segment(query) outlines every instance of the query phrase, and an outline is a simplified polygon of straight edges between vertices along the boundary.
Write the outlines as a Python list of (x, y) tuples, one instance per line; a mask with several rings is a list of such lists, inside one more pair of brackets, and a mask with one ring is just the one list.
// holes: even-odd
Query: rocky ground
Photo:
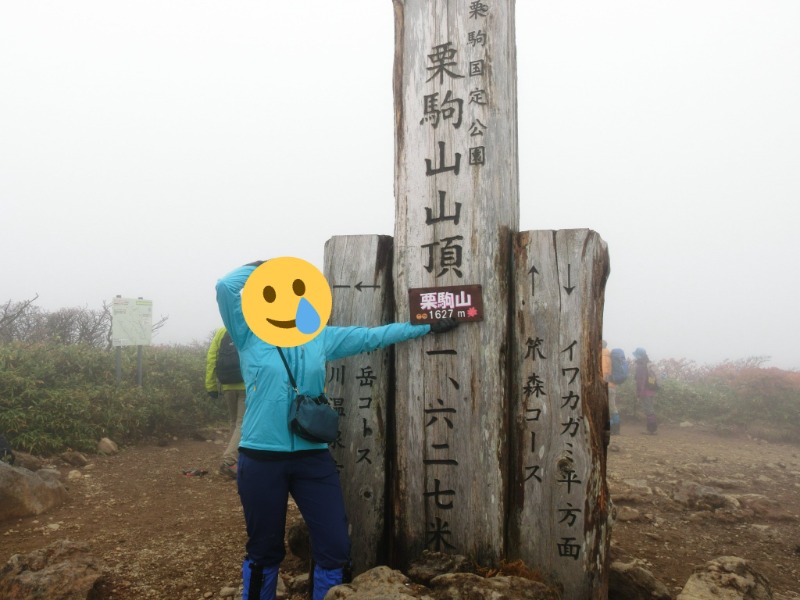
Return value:
[(766, 442), (744, 436), (722, 436), (699, 425), (661, 426), (655, 436), (645, 435), (643, 422), (623, 424), (622, 435), (612, 437), (608, 455), (609, 487), (615, 504), (617, 521), (612, 534), (612, 558), (628, 562), (637, 559), (668, 587), (673, 596), (677, 595), (695, 568), (715, 557), (729, 555), (745, 558), (770, 581), (773, 592), (782, 597), (800, 599), (800, 447)]
[[(98, 599), (127, 600), (157, 598), (193, 600), (233, 595), (237, 586), (245, 536), (235, 483), (215, 471), (228, 433), (223, 430), (205, 432), (199, 439), (169, 440), (166, 446), (145, 444), (123, 449), (115, 456), (91, 456), (88, 466), (78, 467), (53, 460), (69, 488), (69, 502), (42, 515), (0, 523), (0, 566), (14, 554), (30, 552), (62, 539), (86, 543), (108, 572)], [(618, 517), (612, 533), (612, 560), (636, 561), (665, 583), (675, 597), (696, 567), (721, 555), (735, 555), (749, 560), (769, 580), (776, 597), (800, 599), (800, 447), (769, 443), (746, 437), (724, 437), (700, 427), (662, 426), (657, 436), (645, 435), (640, 423), (624, 423), (621, 435), (612, 438), (609, 454), (609, 483)], [(283, 570), (302, 582), (303, 561), (288, 554)], [(299, 600), (303, 596), (288, 588), (287, 600)], [(295, 509), (290, 511), (290, 523), (298, 519)]]

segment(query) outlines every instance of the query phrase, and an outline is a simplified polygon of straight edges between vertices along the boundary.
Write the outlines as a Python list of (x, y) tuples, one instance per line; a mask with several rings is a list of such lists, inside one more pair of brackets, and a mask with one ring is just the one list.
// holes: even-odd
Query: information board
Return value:
[(115, 297), (112, 302), (112, 346), (146, 346), (151, 344), (152, 328), (152, 300)]

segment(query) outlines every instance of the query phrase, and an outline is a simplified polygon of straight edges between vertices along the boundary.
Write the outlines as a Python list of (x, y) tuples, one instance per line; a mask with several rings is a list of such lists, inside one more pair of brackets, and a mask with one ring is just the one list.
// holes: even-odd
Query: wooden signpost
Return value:
[[(340, 437), (330, 448), (339, 467), (345, 501), (350, 517), (353, 569), (356, 574), (380, 564), (386, 564), (388, 543), (385, 517), (387, 509), (386, 482), (388, 435), (387, 425), (393, 402), (392, 348), (330, 362), (325, 391), (340, 414)], [(332, 289), (333, 301), (329, 324), (347, 326), (351, 325), (374, 326), (393, 321), (392, 281), (391, 276), (392, 239), (388, 236), (366, 235), (362, 236), (338, 236), (330, 239), (325, 246), (324, 273)]]
[(605, 448), (608, 418), (606, 389), (601, 377), (600, 355), (602, 335), (603, 291), (610, 267), (606, 245), (594, 231), (586, 230), (528, 231), (514, 237), (514, 302), (511, 343), (512, 432), (510, 438), (511, 462), (508, 552), (511, 559), (521, 559), (564, 585), (564, 598), (597, 599), (608, 597), (605, 570), (609, 538), (608, 515), (610, 509), (605, 476)]
[(325, 245), (325, 274), (333, 290), (332, 324), (374, 325), (391, 321), (431, 323), (450, 316), (462, 322), (457, 329), (329, 365), (327, 391), (341, 411), (341, 437), (331, 448), (339, 466), (352, 529), (355, 572), (383, 563), (403, 570), (426, 550), (466, 555), (479, 564), (497, 566), (502, 560), (519, 559), (563, 585), (565, 598), (606, 598), (609, 537), (609, 500), (605, 477), (608, 411), (606, 389), (600, 375), (603, 296), (609, 265), (606, 243), (589, 229), (517, 233), (519, 217), (516, 112), (516, 77), (513, 0), (395, 0), (395, 241), (385, 236), (338, 236)]
[(473, 2), (461, 0), (394, 0), (396, 45), (394, 81), (396, 128), (395, 200), (395, 297), (398, 319), (410, 319), (409, 290), (480, 284), (484, 320), (463, 325), (451, 333), (425, 337), (420, 343), (399, 345), (396, 351), (397, 478), (393, 481), (395, 561), (402, 566), (426, 549), (467, 554), (484, 563), (495, 563), (503, 557), (507, 477), (508, 344), (507, 339), (511, 234), (518, 229), (518, 185), (516, 151), (516, 78), (513, 1)]

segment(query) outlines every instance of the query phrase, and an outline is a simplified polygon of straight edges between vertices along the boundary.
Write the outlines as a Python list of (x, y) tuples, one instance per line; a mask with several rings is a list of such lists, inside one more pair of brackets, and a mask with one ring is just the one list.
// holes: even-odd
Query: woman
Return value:
[[(276, 346), (263, 340), (249, 328), (242, 305), (242, 290), (253, 272), (261, 265), (260, 261), (236, 269), (220, 279), (216, 284), (217, 299), (222, 319), (238, 350), (246, 391), (246, 406), (241, 432), (237, 480), (246, 523), (248, 538), (243, 566), (243, 600), (271, 600), (275, 598), (279, 566), (285, 555), (284, 536), (288, 494), (292, 495), (309, 529), (315, 566), (312, 583), (314, 600), (321, 600), (330, 587), (342, 583), (344, 567), (350, 560), (350, 544), (346, 514), (337, 470), (327, 444), (311, 442), (292, 433), (288, 425), (289, 408), (295, 393), (290, 384), (289, 369), (297, 385), (297, 393), (315, 397), (323, 393), (327, 361), (370, 351), (422, 336), (430, 332), (439, 333), (453, 329), (458, 324), (452, 319), (428, 326), (399, 323), (375, 327), (324, 327), (311, 341), (281, 350), (286, 360), (285, 365)], [(274, 286), (265, 286), (264, 293), (267, 303), (275, 300)], [(306, 294), (305, 286), (292, 285), (298, 298)]]
[(645, 350), (641, 347), (636, 349), (633, 353), (635, 360), (635, 367), (636, 395), (643, 408), (646, 418), (647, 433), (655, 436), (658, 426), (654, 408), (655, 384), (648, 381), (651, 376), (650, 360)]

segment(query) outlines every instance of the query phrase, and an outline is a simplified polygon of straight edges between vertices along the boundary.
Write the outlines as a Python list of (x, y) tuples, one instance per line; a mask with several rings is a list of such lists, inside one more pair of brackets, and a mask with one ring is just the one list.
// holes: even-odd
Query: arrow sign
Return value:
[(353, 286), (349, 285), (331, 285), (332, 289), (342, 288), (347, 289), (353, 287), (360, 292), (364, 289), (372, 288), (377, 289), (381, 287), (377, 285), (366, 285), (361, 282), (359, 282)]
[(568, 279), (567, 286), (563, 286), (568, 295), (572, 294), (571, 293), (575, 288), (576, 287), (571, 285), (571, 264), (568, 264)]
[(538, 270), (533, 265), (530, 270), (528, 272), (531, 276), (531, 295), (534, 296), (535, 294), (535, 275), (538, 274)]

